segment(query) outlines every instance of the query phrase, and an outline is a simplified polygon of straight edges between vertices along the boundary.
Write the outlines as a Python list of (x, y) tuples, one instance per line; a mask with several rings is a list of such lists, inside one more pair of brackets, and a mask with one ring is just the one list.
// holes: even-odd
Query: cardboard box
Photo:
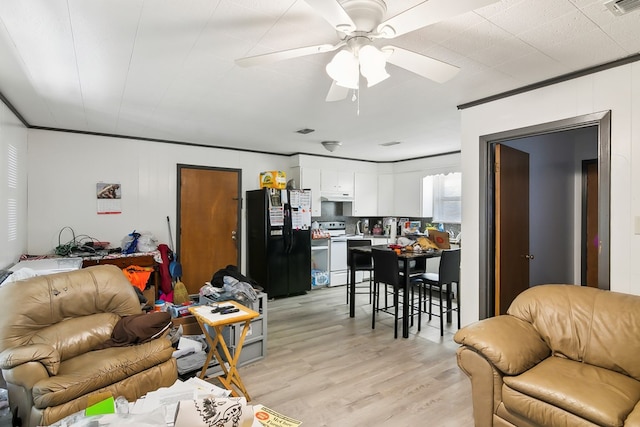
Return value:
[(260, 188), (269, 188), (286, 189), (286, 173), (283, 171), (267, 171), (260, 173)]
[(173, 317), (172, 322), (175, 326), (182, 325), (183, 331), (183, 335), (198, 335), (203, 334), (203, 332), (195, 317), (192, 315), (187, 316), (174, 318)]
[(429, 239), (437, 245), (439, 249), (451, 249), (449, 238), (449, 233), (435, 230), (431, 229), (428, 229), (428, 235)]

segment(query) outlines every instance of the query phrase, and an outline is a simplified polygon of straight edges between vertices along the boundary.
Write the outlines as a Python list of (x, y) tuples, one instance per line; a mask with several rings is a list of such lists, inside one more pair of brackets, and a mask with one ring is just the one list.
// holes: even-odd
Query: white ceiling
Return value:
[[(244, 69), (234, 64), (236, 58), (304, 46), (338, 42), (336, 31), (303, 0), (1, 0), (0, 5), (0, 92), (31, 126), (149, 138), (277, 153), (307, 153), (379, 161), (404, 159), (460, 150), (460, 114), (457, 105), (640, 53), (640, 9), (617, 18), (604, 6), (605, 0), (504, 0), (393, 39), (394, 44), (461, 67), (457, 76), (441, 85), (389, 64), (390, 78), (371, 88), (361, 88), (358, 101), (324, 102), (331, 80), (323, 69), (334, 53), (320, 54)], [(387, 1), (387, 18), (412, 7), (423, 0)], [(343, 146), (329, 154), (319, 142), (338, 139)], [(306, 136), (295, 132), (303, 127), (316, 130)], [(379, 146), (392, 140), (403, 143), (392, 147)]]

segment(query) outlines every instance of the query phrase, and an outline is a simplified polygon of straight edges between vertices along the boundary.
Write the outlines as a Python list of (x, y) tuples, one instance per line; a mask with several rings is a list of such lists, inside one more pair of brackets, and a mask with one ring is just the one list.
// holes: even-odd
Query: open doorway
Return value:
[[(518, 290), (509, 298), (501, 298), (501, 287), (509, 286), (512, 280), (501, 276), (505, 273), (497, 268), (501, 248), (500, 229), (498, 204), (500, 195), (495, 176), (496, 147), (502, 145), (528, 153), (530, 158), (528, 224), (521, 229), (530, 229), (526, 237), (530, 239), (528, 250), (524, 249), (516, 256), (530, 271), (525, 273), (528, 277), (528, 286), (546, 283), (581, 283), (583, 264), (583, 221), (582, 160), (595, 159), (598, 166), (597, 181), (597, 224), (598, 248), (597, 265), (598, 287), (609, 290), (609, 218), (610, 112), (604, 112), (481, 137), (481, 166), (480, 200), (481, 206), (480, 259), (480, 318), (490, 317), (505, 312)], [(512, 229), (509, 235), (511, 241), (518, 241), (514, 238)], [(510, 270), (517, 270), (510, 265)]]

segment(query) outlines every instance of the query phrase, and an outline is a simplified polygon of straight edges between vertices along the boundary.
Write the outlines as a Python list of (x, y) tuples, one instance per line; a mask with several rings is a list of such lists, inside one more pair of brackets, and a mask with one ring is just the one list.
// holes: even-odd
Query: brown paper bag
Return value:
[(437, 245), (439, 249), (451, 249), (449, 238), (449, 234), (447, 232), (443, 232), (435, 230), (429, 229), (428, 234), (429, 239)]

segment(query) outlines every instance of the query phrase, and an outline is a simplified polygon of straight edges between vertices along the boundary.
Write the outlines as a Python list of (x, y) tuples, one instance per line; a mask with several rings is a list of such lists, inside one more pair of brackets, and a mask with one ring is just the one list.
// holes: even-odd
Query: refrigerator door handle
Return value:
[(291, 227), (292, 229), (291, 218), (291, 212), (289, 204), (285, 204), (283, 208), (284, 208), (284, 219), (283, 228), (284, 248), (284, 252), (288, 254), (291, 253), (291, 249), (292, 245), (291, 240), (292, 236)]

